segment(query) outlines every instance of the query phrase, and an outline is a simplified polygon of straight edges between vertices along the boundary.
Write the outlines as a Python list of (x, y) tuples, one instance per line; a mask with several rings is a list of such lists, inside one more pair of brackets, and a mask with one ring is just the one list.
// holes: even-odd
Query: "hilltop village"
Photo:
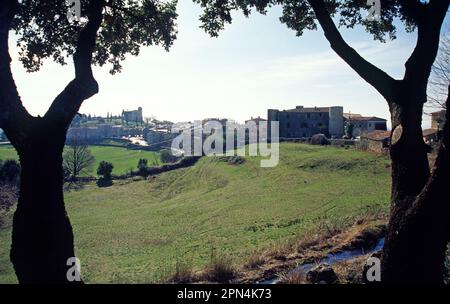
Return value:
[[(313, 107), (296, 106), (295, 108), (282, 110), (274, 109), (268, 109), (267, 118), (257, 117), (252, 117), (244, 122), (254, 122), (257, 126), (262, 122), (270, 123), (274, 121), (279, 121), (279, 140), (300, 140), (305, 141), (317, 134), (321, 134), (330, 139), (345, 139), (349, 141), (365, 140), (369, 142), (372, 149), (377, 151), (387, 148), (390, 135), (385, 118), (349, 112), (345, 112), (343, 106)], [(177, 136), (179, 132), (173, 132), (173, 122), (143, 117), (143, 110), (140, 106), (137, 110), (123, 110), (120, 115), (109, 114), (105, 117), (82, 114), (77, 116), (73, 121), (67, 133), (67, 140), (82, 140), (88, 143), (100, 143), (110, 139), (120, 139), (149, 150), (158, 150), (170, 146), (171, 140)], [(438, 139), (444, 123), (445, 109), (431, 114), (432, 122), (431, 128), (424, 130), (424, 140), (428, 143), (434, 142)], [(224, 125), (231, 120), (220, 118), (207, 118), (202, 120), (203, 125), (209, 121), (216, 121)], [(237, 127), (246, 125), (233, 122)], [(184, 123), (177, 123), (178, 128)]]
[[(313, 107), (296, 106), (295, 108), (282, 110), (274, 109), (267, 109), (267, 118), (257, 117), (252, 117), (244, 123), (254, 122), (258, 127), (263, 121), (269, 125), (274, 121), (279, 121), (279, 137), (281, 141), (288, 141), (299, 140), (305, 142), (315, 135), (320, 134), (333, 141), (345, 139), (347, 145), (363, 141), (367, 149), (377, 152), (386, 152), (389, 145), (390, 133), (387, 127), (387, 119), (376, 116), (345, 112), (343, 106)], [(155, 151), (170, 147), (171, 142), (180, 132), (174, 132), (175, 123), (168, 121), (144, 117), (142, 106), (135, 110), (124, 110), (118, 115), (107, 113), (106, 117), (87, 114), (80, 114), (75, 117), (67, 133), (67, 141), (82, 141), (89, 144), (107, 144), (108, 140), (123, 141), (128, 147)], [(430, 145), (439, 139), (445, 118), (445, 109), (431, 113), (431, 128), (423, 130), (424, 141)], [(231, 122), (237, 127), (245, 128), (245, 125), (223, 118), (207, 118), (202, 120), (202, 124), (212, 121), (216, 121), (224, 125)], [(0, 129), (0, 142), (8, 141)], [(188, 128), (189, 122), (175, 124), (179, 128), (184, 125)]]

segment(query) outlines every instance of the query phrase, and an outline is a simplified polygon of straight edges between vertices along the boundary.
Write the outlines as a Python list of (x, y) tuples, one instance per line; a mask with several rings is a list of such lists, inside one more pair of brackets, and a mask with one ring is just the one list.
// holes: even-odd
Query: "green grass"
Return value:
[[(148, 160), (148, 166), (161, 165), (161, 160), (158, 152), (135, 150), (130, 150), (121, 147), (99, 146), (88, 146), (96, 161), (87, 174), (87, 175), (96, 176), (96, 170), (100, 161), (107, 161), (114, 164), (113, 174), (123, 174), (130, 171), (130, 169), (137, 170), (137, 165), (140, 158), (144, 158)], [(0, 159), (4, 160), (9, 159), (18, 159), (17, 153), (13, 147), (8, 145), (9, 146), (0, 146)]]
[(12, 145), (0, 145), (0, 160), (2, 160), (13, 159), (18, 160), (18, 156), (16, 151)]
[(122, 174), (128, 172), (130, 169), (137, 170), (137, 165), (140, 158), (144, 158), (148, 160), (148, 166), (155, 166), (161, 164), (159, 153), (150, 151), (134, 150), (129, 150), (125, 148), (116, 147), (98, 146), (90, 146), (89, 148), (95, 158), (95, 163), (91, 171), (90, 175), (96, 175), (96, 170), (100, 161), (107, 161), (113, 163), (114, 167), (113, 174)]
[[(301, 235), (327, 221), (353, 221), (355, 217), (370, 210), (388, 210), (390, 182), (389, 159), (350, 149), (286, 143), (280, 145), (280, 164), (273, 168), (260, 168), (259, 158), (247, 158), (243, 164), (233, 165), (217, 158), (203, 158), (193, 167), (167, 172), (149, 181), (132, 182), (124, 181), (108, 188), (99, 188), (92, 184), (86, 186), (83, 190), (66, 193), (66, 205), (73, 225), (76, 244), (76, 252), (82, 263), (82, 272), (86, 282), (156, 282), (174, 272), (178, 261), (201, 270), (210, 263), (212, 251), (217, 255), (231, 257), (235, 263), (243, 263), (257, 250), (267, 248)], [(0, 282), (14, 282), (14, 276), (7, 256), (10, 230), (6, 229), (0, 231)]]

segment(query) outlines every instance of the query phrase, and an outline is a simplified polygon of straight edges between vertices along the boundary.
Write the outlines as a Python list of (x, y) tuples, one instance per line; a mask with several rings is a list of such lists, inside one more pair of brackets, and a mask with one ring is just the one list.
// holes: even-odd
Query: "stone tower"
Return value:
[(137, 121), (142, 122), (143, 120), (143, 118), (142, 107), (138, 107), (137, 120)]
[(343, 111), (343, 107), (341, 106), (333, 106), (329, 108), (329, 135), (332, 137), (341, 138), (344, 134), (344, 128)]

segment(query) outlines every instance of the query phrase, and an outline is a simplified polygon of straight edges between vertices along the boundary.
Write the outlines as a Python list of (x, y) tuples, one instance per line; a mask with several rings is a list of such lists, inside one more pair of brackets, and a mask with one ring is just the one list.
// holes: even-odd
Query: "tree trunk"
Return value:
[(391, 210), (392, 214), (406, 211), (410, 206), (415, 197), (420, 193), (427, 181), (430, 175), (429, 165), (427, 155), (429, 148), (425, 143), (423, 139), (422, 128), (422, 121), (423, 105), (426, 100), (426, 81), (422, 91), (415, 89), (412, 84), (401, 84), (399, 91), (397, 100), (389, 103), (390, 107), (392, 125), (391, 144), (390, 153), (392, 164), (392, 193), (391, 197), (392, 203)]
[(65, 136), (60, 134), (52, 134), (51, 129), (40, 126), (34, 126), (33, 130), (40, 130), (40, 133), (30, 134), (25, 147), (18, 147), (18, 151), (22, 168), (20, 194), (17, 209), (14, 215), (11, 254), (11, 260), (20, 283), (61, 283), (68, 282), (66, 275), (70, 266), (66, 265), (68, 258), (75, 257), (74, 251), (72, 227), (66, 213), (63, 196), (63, 181), (62, 158)]
[[(448, 225), (448, 201), (445, 197), (445, 184), (449, 177), (449, 152), (444, 143), (441, 148), (433, 170), (433, 174), (430, 178), (427, 154), (427, 148), (422, 138), (421, 123), (422, 103), (404, 103), (391, 106), (393, 126), (391, 141), (392, 175), (392, 205), (388, 232), (383, 252), (382, 279), (384, 283), (443, 283), (445, 254), (447, 245)], [(447, 137), (448, 143), (448, 127), (446, 127)]]

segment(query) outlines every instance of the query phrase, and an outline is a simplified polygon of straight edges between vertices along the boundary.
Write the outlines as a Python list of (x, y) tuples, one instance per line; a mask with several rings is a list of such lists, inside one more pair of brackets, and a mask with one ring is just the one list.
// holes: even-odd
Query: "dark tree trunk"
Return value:
[[(443, 283), (445, 267), (445, 256), (448, 240), (449, 222), (448, 218), (449, 214), (448, 182), (450, 178), (450, 164), (448, 147), (450, 143), (448, 125), (445, 126), (443, 143), (440, 150), (430, 178), (426, 148), (422, 138), (420, 126), (411, 126), (409, 122), (418, 121), (412, 116), (422, 114), (422, 109), (420, 105), (412, 107), (410, 103), (407, 109), (400, 107), (392, 109), (394, 130), (393, 128), (391, 147), (392, 169), (392, 206), (388, 232), (383, 252), (382, 279), (384, 283)], [(401, 124), (402, 132), (396, 130)]]
[(67, 283), (67, 271), (72, 270), (74, 265), (66, 265), (68, 259), (74, 257), (73, 232), (64, 207), (62, 156), (66, 132), (83, 101), (98, 93), (98, 85), (93, 76), (91, 65), (96, 43), (97, 32), (103, 20), (104, 1), (91, 1), (88, 10), (88, 21), (80, 32), (75, 47), (74, 57), (75, 77), (54, 100), (43, 118), (32, 117), (23, 106), (11, 72), (11, 59), (8, 48), (9, 33), (12, 21), (18, 9), (16, 0), (2, 0), (0, 7), (0, 125), (19, 154), (22, 169), (20, 194), (17, 209), (14, 216), (11, 251), (10, 257), (20, 283)]
[[(402, 80), (396, 80), (366, 60), (347, 44), (340, 34), (329, 13), (324, 0), (308, 0), (333, 50), (366, 81), (376, 89), (387, 101), (391, 112), (393, 128), (391, 139), (392, 179), (392, 200), (390, 223), (383, 252), (382, 271), (382, 282), (434, 282), (441, 283), (444, 264), (445, 246), (448, 240), (449, 201), (444, 184), (450, 170), (448, 157), (450, 140), (445, 141), (443, 146), (440, 150), (438, 160), (430, 178), (427, 154), (428, 149), (423, 140), (421, 127), (423, 106), (427, 99), (426, 92), (429, 75), (439, 47), (440, 30), (448, 9), (450, 0), (428, 1), (427, 5), (413, 1), (400, 1), (402, 8), (410, 11), (417, 27), (418, 38), (415, 48), (405, 65), (405, 74)], [(446, 198), (441, 194), (446, 194)]]
[(18, 147), (18, 151), (22, 168), (20, 194), (17, 209), (14, 215), (11, 254), (11, 260), (20, 283), (61, 283), (68, 282), (66, 275), (69, 266), (66, 265), (68, 258), (75, 257), (74, 253), (72, 228), (64, 207), (63, 188), (62, 154), (64, 143), (64, 135), (58, 134), (43, 126), (36, 125), (32, 128), (39, 131), (29, 134), (26, 146)]
[[(392, 201), (392, 215), (398, 211), (402, 212), (408, 209), (415, 197), (419, 194), (426, 183), (430, 175), (429, 165), (427, 155), (429, 148), (424, 142), (422, 132), (422, 119), (423, 105), (427, 98), (417, 98), (418, 93), (411, 85), (402, 85), (399, 95), (398, 100), (390, 102), (390, 108), (392, 125), (391, 144), (390, 153), (392, 164), (392, 193), (391, 197)], [(426, 82), (425, 87), (422, 93), (426, 93)]]

